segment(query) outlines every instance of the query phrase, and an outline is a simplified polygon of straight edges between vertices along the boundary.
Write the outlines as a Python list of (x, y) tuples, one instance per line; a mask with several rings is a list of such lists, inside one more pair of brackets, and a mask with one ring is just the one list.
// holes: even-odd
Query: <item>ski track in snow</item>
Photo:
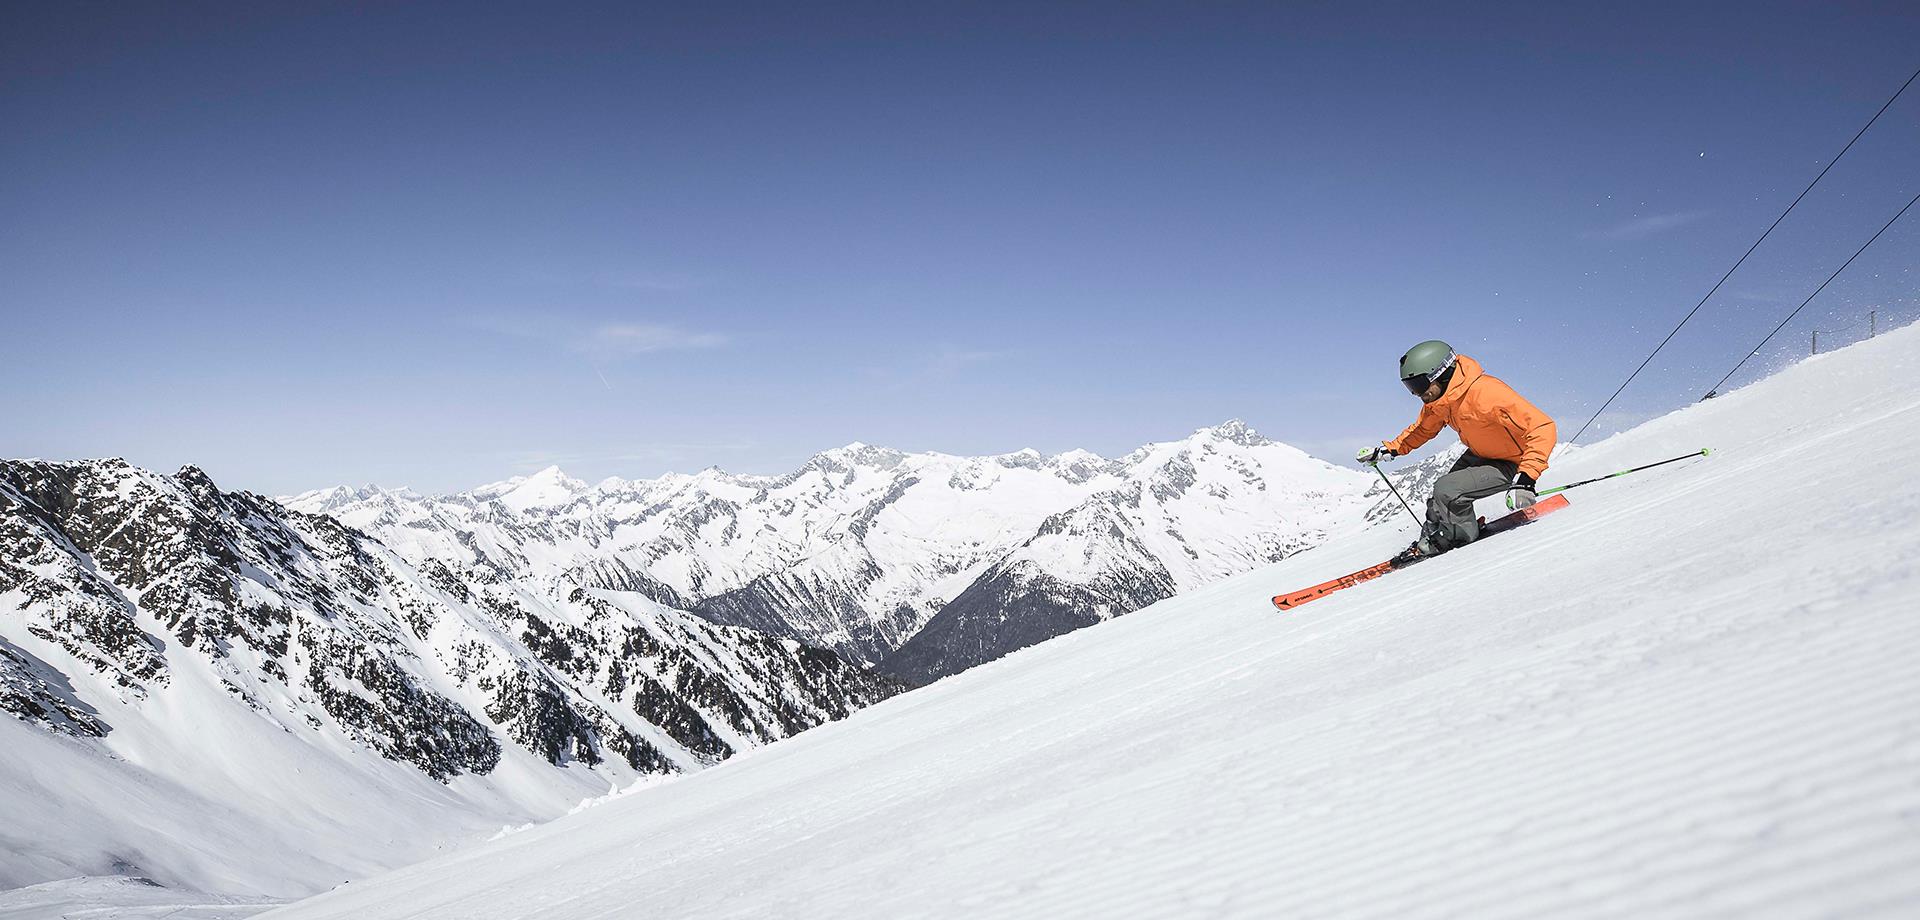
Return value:
[(1920, 360), (1909, 358), (1919, 327), (1830, 354), (1560, 459), (1547, 486), (1711, 446), (1714, 457), (1578, 489), (1571, 508), (1515, 533), (1277, 615), (1266, 598), (1379, 561), (1408, 538), (1379, 529), (1034, 647), (667, 786), (612, 801), (527, 832), (324, 894), (270, 915), (291, 918), (1132, 916), (1499, 917), (1910, 917), (1920, 915), (1920, 584)]

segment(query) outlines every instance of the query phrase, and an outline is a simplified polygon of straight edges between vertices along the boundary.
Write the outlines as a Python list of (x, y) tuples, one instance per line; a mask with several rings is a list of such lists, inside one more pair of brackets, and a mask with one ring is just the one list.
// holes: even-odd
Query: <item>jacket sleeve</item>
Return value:
[(1404, 456), (1422, 446), (1438, 434), (1444, 424), (1439, 415), (1423, 404), (1417, 420), (1392, 441), (1385, 442), (1384, 446), (1391, 450), (1397, 455)]
[(1548, 467), (1550, 456), (1557, 443), (1557, 426), (1550, 417), (1507, 386), (1507, 393), (1500, 410), (1499, 421), (1506, 426), (1523, 449), (1517, 470), (1537, 480)]

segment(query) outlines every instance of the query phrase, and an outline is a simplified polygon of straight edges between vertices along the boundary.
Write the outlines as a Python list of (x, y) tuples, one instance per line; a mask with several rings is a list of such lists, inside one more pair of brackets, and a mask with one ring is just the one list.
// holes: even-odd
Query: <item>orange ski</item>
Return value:
[(1274, 596), (1271, 601), (1279, 610), (1289, 610), (1325, 595), (1383, 575), (1409, 563), (1396, 564), (1390, 561), (1381, 563), (1300, 591)]
[[(1420, 561), (1420, 557), (1400, 562), (1387, 561), (1303, 590), (1274, 596), (1272, 602), (1276, 608), (1283, 611), (1290, 610), (1326, 595), (1378, 577)], [(1540, 500), (1533, 506), (1513, 512), (1483, 525), (1482, 539), (1521, 526), (1549, 513), (1567, 507), (1568, 501), (1564, 495), (1554, 495)]]

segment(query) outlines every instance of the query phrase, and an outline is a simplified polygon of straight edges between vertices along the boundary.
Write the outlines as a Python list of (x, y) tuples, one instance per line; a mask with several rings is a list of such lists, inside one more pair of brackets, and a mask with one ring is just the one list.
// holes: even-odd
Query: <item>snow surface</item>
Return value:
[(162, 887), (143, 877), (120, 876), (65, 879), (0, 892), (0, 920), (29, 920), (33, 918), (85, 918), (97, 920), (233, 920), (254, 915), (277, 902), (270, 899), (212, 895)]
[(1548, 485), (1713, 446), (1715, 456), (1577, 490), (1571, 508), (1526, 529), (1278, 615), (1267, 598), (1383, 559), (1407, 538), (1382, 527), (1012, 655), (666, 786), (641, 791), (533, 829), (315, 897), (270, 915), (287, 918), (1022, 916), (1629, 917), (1920, 916), (1920, 559), (1920, 329), (1909, 328), (1827, 356), (1561, 458)]
[[(0, 881), (37, 880), (95, 870), (102, 841), (113, 841), (115, 868), (168, 878), (198, 889), (282, 900), (418, 859), (512, 825), (565, 813), (573, 803), (605, 792), (610, 782), (634, 775), (611, 763), (600, 770), (553, 770), (518, 745), (503, 745), (502, 763), (487, 776), (462, 776), (445, 785), (330, 734), (298, 734), (233, 701), (207, 660), (184, 654), (158, 629), (149, 632), (168, 643), (171, 680), (139, 707), (102, 706), (113, 731), (105, 742), (55, 734), (16, 719), (0, 717)], [(30, 646), (65, 674), (88, 673), (55, 645)], [(379, 833), (366, 832), (376, 814)]]

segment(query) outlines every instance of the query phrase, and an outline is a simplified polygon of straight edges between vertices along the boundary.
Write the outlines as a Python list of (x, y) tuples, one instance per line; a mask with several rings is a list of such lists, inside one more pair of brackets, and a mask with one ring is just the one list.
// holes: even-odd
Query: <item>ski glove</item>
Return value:
[(1361, 463), (1368, 464), (1375, 464), (1383, 460), (1394, 458), (1398, 456), (1395, 452), (1383, 445), (1363, 448), (1356, 454), (1356, 460)]
[(1536, 492), (1536, 479), (1524, 473), (1517, 474), (1507, 495), (1507, 507), (1511, 510), (1525, 509), (1534, 505), (1537, 499)]

